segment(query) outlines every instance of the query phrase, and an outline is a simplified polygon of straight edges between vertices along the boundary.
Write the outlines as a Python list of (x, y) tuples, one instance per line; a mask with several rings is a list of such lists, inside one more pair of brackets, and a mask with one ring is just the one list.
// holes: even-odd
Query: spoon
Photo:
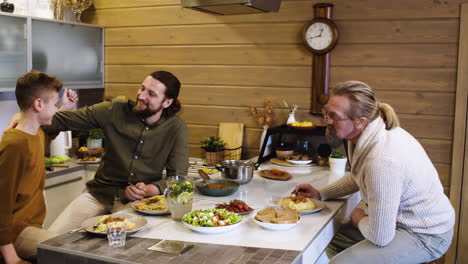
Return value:
[(210, 180), (211, 179), (209, 175), (204, 171), (202, 169), (198, 169), (198, 172), (201, 177), (203, 180), (203, 187), (206, 187), (207, 183), (206, 184), (206, 180)]

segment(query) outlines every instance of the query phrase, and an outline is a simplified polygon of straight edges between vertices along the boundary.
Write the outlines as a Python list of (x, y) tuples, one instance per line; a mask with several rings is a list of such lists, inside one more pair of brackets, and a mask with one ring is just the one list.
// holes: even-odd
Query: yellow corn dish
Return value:
[(288, 208), (300, 211), (312, 210), (316, 208), (315, 204), (308, 198), (307, 198), (303, 196), (298, 196), (294, 197), (289, 197), (285, 199), (282, 200), (281, 208)]
[(136, 224), (132, 222), (123, 217), (114, 217), (107, 215), (104, 216), (103, 215), (95, 225), (94, 231), (96, 232), (105, 233), (107, 232), (106, 225), (109, 223), (113, 223), (113, 226), (118, 227), (125, 226), (126, 224), (127, 228), (127, 231), (130, 231), (136, 228)]

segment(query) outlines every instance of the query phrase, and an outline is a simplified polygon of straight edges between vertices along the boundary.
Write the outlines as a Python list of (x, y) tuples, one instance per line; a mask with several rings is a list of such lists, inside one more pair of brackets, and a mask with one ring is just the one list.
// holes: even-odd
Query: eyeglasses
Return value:
[(352, 119), (350, 117), (344, 118), (331, 118), (328, 114), (325, 109), (322, 109), (322, 114), (325, 121), (327, 123), (331, 125), (336, 122), (347, 120), (348, 120)]

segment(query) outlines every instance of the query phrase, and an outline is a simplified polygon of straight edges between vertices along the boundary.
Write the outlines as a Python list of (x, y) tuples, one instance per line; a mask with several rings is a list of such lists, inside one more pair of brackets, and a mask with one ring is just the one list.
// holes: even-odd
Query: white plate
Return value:
[(131, 206), (136, 211), (143, 214), (150, 215), (166, 215), (170, 214), (170, 209), (169, 211), (167, 207), (166, 210), (162, 211), (154, 211), (140, 210), (135, 207), (135, 204), (141, 202), (145, 200), (136, 200), (138, 201), (134, 201)]
[(241, 222), (231, 225), (226, 226), (214, 227), (196, 227), (183, 221), (182, 221), (185, 226), (190, 229), (196, 232), (207, 234), (216, 234), (221, 233), (228, 232), (239, 227), (244, 221), (245, 220), (244, 218)]
[(305, 215), (312, 214), (318, 212), (322, 210), (326, 207), (326, 204), (321, 201), (317, 200), (311, 199), (314, 204), (316, 205), (315, 209), (309, 210), (298, 211), (302, 214), (300, 215)]
[(278, 224), (262, 222), (252, 218), (253, 221), (258, 225), (266, 229), (276, 231), (285, 231), (290, 229), (296, 226), (301, 220), (300, 218), (296, 223), (286, 224)]
[(293, 160), (287, 159), (288, 162), (295, 165), (306, 165), (311, 163), (313, 161), (311, 160)]
[[(301, 213), (301, 215), (306, 215), (315, 213), (320, 211), (326, 208), (326, 204), (324, 202), (317, 200), (309, 198), (315, 205), (315, 209), (309, 210), (299, 210), (297, 211)], [(282, 198), (277, 198), (276, 201), (279, 207), (281, 207), (283, 199), (290, 198), (288, 197), (280, 197)]]
[(77, 161), (78, 164), (96, 164), (100, 163), (101, 159), (102, 158), (98, 158), (94, 161), (81, 161), (79, 158)]
[[(147, 221), (144, 217), (135, 215), (119, 214), (118, 212), (117, 214), (113, 214), (110, 216), (115, 217), (123, 217), (132, 222), (136, 224), (136, 228), (130, 231), (127, 231), (127, 234), (130, 235), (137, 232), (143, 228), (147, 223)], [(102, 235), (106, 235), (106, 232), (95, 232), (94, 230), (94, 226), (104, 214), (99, 216), (93, 217), (86, 220), (81, 224), (81, 228), (90, 233)]]

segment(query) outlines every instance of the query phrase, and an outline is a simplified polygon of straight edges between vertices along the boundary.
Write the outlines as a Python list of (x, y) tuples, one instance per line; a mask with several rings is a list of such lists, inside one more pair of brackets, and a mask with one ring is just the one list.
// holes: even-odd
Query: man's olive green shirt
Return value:
[(188, 167), (188, 136), (186, 124), (177, 115), (167, 118), (163, 117), (156, 123), (152, 125), (145, 124), (144, 119), (136, 115), (132, 110), (135, 103), (129, 100), (115, 99), (72, 111), (61, 111), (54, 116), (52, 125), (44, 128), (47, 133), (54, 133), (67, 130), (86, 130), (92, 128), (103, 128), (105, 136), (105, 151), (94, 179), (87, 183), (87, 190), (100, 201), (106, 204), (113, 204), (115, 196), (123, 202), (128, 202), (125, 197), (124, 191), (129, 182), (135, 184), (139, 182), (156, 184), (162, 191), (166, 186), (165, 181), (161, 179), (164, 167), (168, 176), (178, 175), (183, 176), (187, 175)]

